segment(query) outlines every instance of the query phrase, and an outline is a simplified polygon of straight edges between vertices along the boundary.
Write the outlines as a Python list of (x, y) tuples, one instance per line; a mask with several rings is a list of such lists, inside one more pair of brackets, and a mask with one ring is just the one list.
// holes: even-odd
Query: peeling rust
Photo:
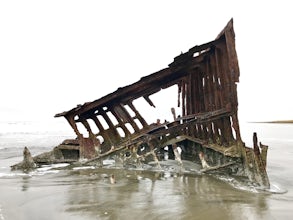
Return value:
[[(65, 161), (87, 159), (82, 164), (94, 164), (112, 155), (122, 155), (125, 161), (133, 161), (138, 164), (149, 158), (160, 166), (160, 161), (164, 160), (164, 155), (168, 155), (168, 159), (176, 159), (181, 166), (183, 160), (190, 160), (202, 165), (202, 172), (227, 172), (237, 176), (245, 176), (252, 182), (265, 188), (269, 188), (269, 181), (266, 171), (266, 162), (267, 146), (263, 145), (258, 146), (256, 133), (253, 137), (254, 143), (253, 148), (246, 147), (241, 138), (237, 112), (238, 112), (237, 85), (240, 75), (237, 56), (235, 48), (235, 35), (233, 27), (233, 20), (231, 19), (221, 33), (213, 41), (194, 47), (174, 58), (173, 62), (166, 68), (147, 76), (132, 84), (118, 89), (114, 92), (92, 102), (88, 102), (72, 109), (55, 115), (55, 117), (65, 117), (77, 136), (77, 140), (69, 140), (65, 141), (54, 149), (56, 156), (56, 161)], [(145, 115), (137, 109), (134, 101), (140, 98), (144, 99), (152, 108), (156, 108), (159, 103), (152, 101), (152, 96), (172, 86), (177, 86), (178, 90), (175, 98), (177, 105), (171, 108), (172, 120), (162, 122), (158, 120), (148, 123)], [(79, 126), (83, 126), (86, 131), (86, 135), (79, 130)], [(176, 116), (175, 107), (180, 109), (180, 114)], [(181, 156), (177, 150), (181, 148)], [(39, 163), (42, 157), (38, 157)]]

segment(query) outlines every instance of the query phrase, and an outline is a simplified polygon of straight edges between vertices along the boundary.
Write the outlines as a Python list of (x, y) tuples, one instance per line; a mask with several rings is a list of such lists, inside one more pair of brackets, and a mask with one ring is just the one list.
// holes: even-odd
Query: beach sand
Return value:
[[(22, 160), (22, 148), (7, 147), (7, 142), (5, 147), (0, 148), (0, 220), (38, 220), (83, 219), (87, 220), (96, 219), (181, 219), (185, 220), (194, 219), (223, 219), (227, 220), (234, 219), (290, 219), (292, 215), (293, 195), (293, 175), (292, 171), (293, 157), (293, 140), (291, 135), (293, 131), (293, 124), (260, 124), (249, 124), (241, 130), (257, 131), (261, 142), (269, 145), (268, 158), (268, 172), (272, 188), (271, 192), (261, 192), (250, 186), (244, 185), (232, 178), (226, 177), (217, 177), (192, 173), (178, 173), (178, 164), (174, 160), (169, 169), (162, 172), (135, 170), (126, 170), (115, 168), (96, 168), (91, 166), (82, 168), (70, 167), (66, 164), (60, 164), (52, 166), (44, 166), (30, 173), (24, 173), (17, 171), (10, 171), (10, 166)], [(44, 147), (31, 147), (33, 156), (45, 150)], [(110, 178), (114, 174), (116, 184), (111, 183)], [(185, 167), (192, 167), (192, 164), (184, 164)]]

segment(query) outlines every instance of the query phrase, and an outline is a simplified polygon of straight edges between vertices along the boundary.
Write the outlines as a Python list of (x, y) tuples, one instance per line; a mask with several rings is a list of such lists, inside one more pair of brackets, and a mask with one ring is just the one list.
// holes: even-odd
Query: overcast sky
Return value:
[(194, 46), (213, 40), (233, 16), (236, 36), (236, 48), (238, 55), (240, 70), (240, 82), (238, 86), (239, 108), (240, 121), (254, 121), (284, 119), (293, 119), (292, 87), (292, 66), (293, 40), (292, 27), (293, 16), (290, 1), (186, 1), (182, 0), (178, 1), (131, 1), (127, 0), (119, 1), (66, 1), (60, 0), (40, 1), (25, 1), (0, 1), (0, 72), (1, 76), (0, 97), (0, 120), (30, 120), (34, 118), (42, 120), (54, 120), (55, 114), (72, 108), (79, 104), (97, 99), (121, 87), (132, 83), (147, 75), (167, 67), (174, 57)]

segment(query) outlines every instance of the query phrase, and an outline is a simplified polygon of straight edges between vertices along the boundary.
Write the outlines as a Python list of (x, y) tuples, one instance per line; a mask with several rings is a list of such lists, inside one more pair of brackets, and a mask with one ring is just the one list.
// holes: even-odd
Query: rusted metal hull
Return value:
[[(173, 62), (168, 67), (150, 75), (142, 78), (137, 82), (122, 88), (95, 101), (86, 103), (63, 113), (56, 114), (55, 117), (65, 117), (77, 136), (76, 140), (65, 142), (55, 149), (56, 161), (71, 159), (77, 160), (86, 159), (85, 164), (94, 164), (112, 155), (119, 155), (125, 163), (130, 161), (134, 164), (139, 164), (148, 157), (159, 165), (165, 153), (169, 159), (175, 159), (182, 164), (182, 159), (190, 160), (202, 165), (202, 172), (223, 172), (246, 177), (252, 182), (269, 189), (269, 181), (266, 171), (266, 155), (267, 147), (259, 147), (255, 135), (253, 148), (246, 147), (241, 138), (237, 112), (238, 112), (237, 85), (240, 75), (237, 56), (235, 48), (235, 36), (233, 26), (233, 20), (231, 20), (215, 40), (192, 48), (187, 52), (175, 57)], [(175, 107), (180, 109), (180, 115), (176, 115), (175, 108), (170, 109), (173, 116), (172, 121), (161, 123), (157, 121), (149, 123), (135, 105), (134, 101), (142, 98), (151, 106), (155, 108), (158, 103), (153, 103), (151, 96), (174, 85), (178, 87), (177, 103)], [(88, 131), (85, 136), (79, 129), (81, 125)], [(180, 147), (181, 155), (177, 152)]]

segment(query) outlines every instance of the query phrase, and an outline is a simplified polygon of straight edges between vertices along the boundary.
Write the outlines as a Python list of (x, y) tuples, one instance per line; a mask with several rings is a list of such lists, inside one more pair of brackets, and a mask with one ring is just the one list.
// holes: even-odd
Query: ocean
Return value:
[[(248, 146), (252, 146), (252, 132), (257, 132), (259, 140), (264, 144), (269, 145), (267, 169), (272, 188), (269, 192), (264, 192), (242, 184), (229, 177), (183, 172), (175, 172), (178, 167), (175, 162), (169, 164), (172, 169), (162, 171), (142, 170), (124, 170), (111, 166), (107, 168), (97, 168), (90, 166), (81, 168), (68, 166), (68, 164), (57, 164), (49, 166), (44, 166), (29, 173), (10, 170), (10, 166), (21, 161), (23, 148), (27, 146), (33, 155), (48, 151), (66, 139), (75, 137), (66, 122), (2, 121), (0, 125), (0, 220), (24, 220), (95, 219), (181, 219), (185, 220), (194, 219), (240, 219), (290, 219), (293, 213), (293, 124), (241, 123), (240, 128), (242, 138)], [(185, 162), (184, 166), (189, 169), (194, 164)], [(116, 183), (111, 185), (111, 175), (115, 176)]]

